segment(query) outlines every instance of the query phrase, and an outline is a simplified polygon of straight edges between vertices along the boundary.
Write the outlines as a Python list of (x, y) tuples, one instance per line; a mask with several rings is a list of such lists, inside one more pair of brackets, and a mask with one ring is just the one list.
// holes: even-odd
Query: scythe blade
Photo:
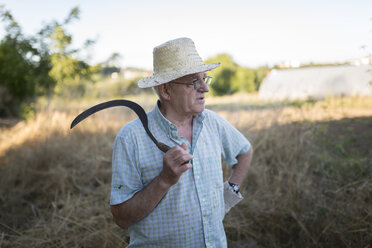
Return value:
[(148, 127), (148, 122), (147, 115), (145, 111), (141, 106), (134, 102), (127, 100), (112, 100), (107, 102), (101, 103), (90, 108), (86, 110), (81, 113), (75, 118), (71, 124), (71, 129), (79, 123), (91, 115), (101, 110), (113, 107), (120, 106), (124, 106), (129, 108), (133, 110), (138, 116), (146, 132), (151, 139), (161, 151), (166, 152), (171, 148), (163, 143), (159, 142), (158, 142), (151, 132)]

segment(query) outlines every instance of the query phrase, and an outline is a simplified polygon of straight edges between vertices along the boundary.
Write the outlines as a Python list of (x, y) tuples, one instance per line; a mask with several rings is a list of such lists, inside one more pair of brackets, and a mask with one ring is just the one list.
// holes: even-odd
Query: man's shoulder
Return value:
[(209, 109), (204, 109), (203, 114), (206, 120), (207, 119), (214, 119), (219, 115), (215, 112)]
[(203, 114), (204, 116), (204, 120), (208, 122), (220, 122), (221, 120), (225, 120), (222, 117), (215, 112), (211, 110), (208, 109), (204, 109)]
[(120, 130), (117, 135), (117, 137), (121, 137), (125, 138), (141, 134), (142, 128), (143, 130), (142, 124), (139, 118), (137, 118), (125, 124)]
[(232, 124), (223, 117), (221, 116), (217, 113), (211, 110), (205, 109), (203, 113), (204, 113), (204, 119), (203, 123), (207, 125), (211, 126), (218, 129), (219, 130), (228, 128), (227, 129), (233, 128)]

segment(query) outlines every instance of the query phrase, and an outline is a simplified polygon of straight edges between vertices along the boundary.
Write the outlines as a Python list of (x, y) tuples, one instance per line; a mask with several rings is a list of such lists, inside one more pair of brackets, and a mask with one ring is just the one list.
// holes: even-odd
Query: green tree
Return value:
[(22, 115), (22, 112), (29, 111), (32, 103), (35, 99), (35, 97), (46, 94), (50, 96), (55, 92), (59, 93), (70, 88), (75, 88), (82, 92), (84, 91), (86, 80), (95, 72), (100, 68), (97, 66), (92, 67), (82, 60), (78, 59), (78, 53), (95, 42), (91, 40), (87, 40), (82, 49), (71, 49), (72, 36), (67, 33), (65, 26), (78, 19), (80, 12), (78, 8), (73, 8), (65, 20), (61, 23), (54, 21), (46, 25), (35, 35), (28, 37), (22, 34), (22, 30), (9, 11), (5, 10), (4, 6), (0, 6), (0, 14), (1, 20), (5, 25), (6, 35), (0, 42), (0, 115)]
[(67, 91), (69, 96), (73, 92), (80, 94), (84, 93), (86, 81), (85, 79), (89, 79), (93, 73), (100, 69), (97, 67), (91, 66), (82, 60), (79, 60), (77, 55), (80, 50), (84, 49), (89, 46), (95, 43), (91, 40), (85, 41), (85, 46), (81, 49), (71, 49), (72, 40), (72, 36), (67, 33), (65, 26), (74, 20), (79, 18), (79, 14), (80, 12), (78, 8), (73, 8), (63, 23), (54, 22), (47, 26), (41, 33), (49, 46), (50, 54), (50, 59), (52, 66), (49, 74), (57, 83), (54, 90), (57, 94), (61, 94), (63, 91)]
[(213, 77), (212, 83), (210, 87), (211, 93), (213, 95), (220, 95), (231, 94), (235, 92), (235, 90), (232, 84), (237, 68), (238, 70), (238, 65), (234, 62), (231, 56), (227, 54), (219, 54), (214, 57), (206, 60), (205, 63), (212, 63), (221, 62), (221, 64), (218, 68), (214, 69), (211, 73)]
[(247, 68), (243, 67), (238, 67), (232, 81), (232, 87), (235, 93), (236, 92), (252, 92), (256, 90), (255, 85), (256, 74), (254, 69)]
[(253, 92), (258, 90), (262, 81), (266, 76), (269, 70), (268, 66), (262, 66), (255, 69), (240, 66), (233, 61), (232, 57), (228, 54), (219, 54), (214, 57), (208, 59), (204, 62), (208, 64), (211, 63), (221, 62), (221, 66), (215, 69), (210, 73), (213, 77), (212, 83), (210, 87), (210, 93), (213, 95), (222, 95), (231, 94), (237, 92)]
[(0, 42), (0, 116), (12, 116), (17, 115), (23, 117), (31, 110), (29, 105), (37, 95), (42, 94), (47, 91), (48, 88), (56, 83), (47, 75), (51, 67), (48, 56), (38, 50), (35, 45), (36, 41), (32, 38), (28, 38), (23, 35), (20, 27), (9, 11), (5, 10), (4, 7), (0, 7), (0, 13), (1, 21), (5, 23), (6, 35)]
[(90, 66), (86, 63), (75, 58), (73, 52), (68, 51), (68, 48), (71, 44), (71, 36), (66, 33), (62, 26), (57, 25), (54, 29), (50, 36), (52, 46), (51, 50), (52, 54), (50, 56), (52, 67), (49, 74), (57, 83), (56, 87), (55, 89), (56, 93), (61, 93), (65, 89), (71, 87), (78, 86), (82, 83), (80, 79), (89, 77), (91, 74)]

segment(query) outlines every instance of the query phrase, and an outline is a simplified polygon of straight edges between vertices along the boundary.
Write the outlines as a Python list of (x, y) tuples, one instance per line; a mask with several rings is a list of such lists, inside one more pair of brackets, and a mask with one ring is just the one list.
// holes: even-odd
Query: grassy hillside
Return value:
[[(255, 95), (236, 95), (225, 97), (207, 99), (208, 107), (223, 116), (241, 131), (252, 142), (255, 152), (250, 172), (241, 192), (246, 198), (225, 217), (224, 223), (230, 247), (368, 247), (372, 241), (372, 98), (337, 98), (320, 101), (288, 102), (260, 102)], [(136, 117), (133, 113), (123, 108), (107, 110), (91, 117), (72, 130), (68, 128), (73, 118), (81, 111), (93, 103), (67, 103), (59, 104), (57, 100), (47, 111), (39, 110), (34, 119), (11, 126), (0, 127), (0, 247), (119, 247), (128, 243), (127, 232), (114, 225), (108, 204), (111, 178), (111, 151), (114, 138), (122, 125)], [(154, 102), (153, 98), (142, 97), (134, 99), (149, 110)], [(225, 165), (224, 170), (225, 177), (229, 174), (229, 170)]]

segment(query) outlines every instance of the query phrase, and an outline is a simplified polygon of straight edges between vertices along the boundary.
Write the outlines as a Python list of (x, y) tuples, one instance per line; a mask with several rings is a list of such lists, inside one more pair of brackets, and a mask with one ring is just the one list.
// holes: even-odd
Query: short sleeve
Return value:
[(114, 205), (119, 204), (128, 200), (133, 197), (133, 195), (139, 191), (143, 188), (143, 184), (141, 178), (141, 174), (137, 164), (136, 159), (135, 141), (133, 137), (129, 134), (124, 137), (119, 134), (114, 141), (113, 149), (112, 162), (112, 180), (110, 201), (110, 205)]
[(218, 123), (220, 137), (222, 150), (222, 156), (227, 164), (231, 167), (238, 163), (238, 160), (235, 158), (239, 155), (247, 152), (251, 148), (251, 144), (243, 134), (230, 124), (230, 123), (220, 116), (216, 114), (216, 118)]

